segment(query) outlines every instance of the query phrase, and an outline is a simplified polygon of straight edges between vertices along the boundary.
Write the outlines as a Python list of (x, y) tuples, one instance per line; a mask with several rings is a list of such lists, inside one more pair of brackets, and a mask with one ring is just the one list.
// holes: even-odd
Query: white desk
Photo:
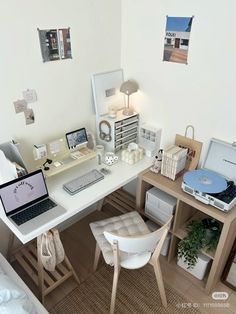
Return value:
[[(67, 170), (47, 179), (47, 184), (50, 197), (66, 209), (66, 213), (61, 216), (49, 221), (45, 224), (41, 224), (35, 225), (35, 230), (29, 234), (23, 235), (17, 228), (5, 215), (3, 208), (0, 208), (0, 217), (3, 221), (20, 241), (24, 244), (30, 241), (50, 229), (65, 221), (76, 214), (83, 211), (84, 209), (102, 199), (109, 194), (128, 183), (137, 177), (140, 172), (151, 166), (153, 158), (144, 157), (141, 161), (133, 165), (130, 165), (124, 162), (120, 161), (116, 164), (110, 167), (103, 164), (99, 166), (96, 158), (85, 162), (77, 166)], [(84, 190), (72, 196), (62, 189), (62, 185), (67, 182), (95, 168), (99, 170), (103, 167), (107, 167), (111, 170), (111, 174), (106, 175), (104, 179)]]

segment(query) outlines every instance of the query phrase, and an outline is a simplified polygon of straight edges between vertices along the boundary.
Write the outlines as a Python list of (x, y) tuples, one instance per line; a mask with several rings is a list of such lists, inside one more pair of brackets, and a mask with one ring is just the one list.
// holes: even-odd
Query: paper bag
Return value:
[[(175, 143), (175, 145), (179, 146), (183, 148), (187, 148), (188, 149), (186, 165), (185, 164), (185, 169), (187, 170), (191, 170), (196, 169), (200, 158), (202, 146), (202, 142), (196, 141), (194, 138), (194, 128), (192, 125), (188, 125), (186, 128), (184, 137), (183, 135), (176, 134)], [(187, 137), (187, 133), (189, 128), (193, 129), (192, 130), (192, 137)]]

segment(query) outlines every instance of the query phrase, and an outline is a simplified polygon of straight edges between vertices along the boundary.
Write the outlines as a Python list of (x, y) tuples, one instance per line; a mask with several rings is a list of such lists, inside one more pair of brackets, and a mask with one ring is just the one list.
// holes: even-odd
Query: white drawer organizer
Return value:
[[(126, 116), (122, 114), (122, 110), (117, 112), (116, 118), (112, 118), (108, 116), (99, 117), (97, 121), (98, 136), (98, 140), (99, 144), (104, 145), (106, 151), (118, 152), (119, 150), (127, 148), (128, 144), (132, 142), (137, 143), (138, 139), (139, 121), (139, 115), (136, 113), (130, 116)], [(106, 134), (111, 136), (111, 141), (101, 140), (100, 136), (101, 131)]]
[(145, 123), (141, 125), (140, 130), (139, 143), (142, 148), (144, 148), (147, 156), (152, 157), (156, 155), (157, 155), (159, 148), (160, 150), (161, 132), (161, 128), (159, 128)]

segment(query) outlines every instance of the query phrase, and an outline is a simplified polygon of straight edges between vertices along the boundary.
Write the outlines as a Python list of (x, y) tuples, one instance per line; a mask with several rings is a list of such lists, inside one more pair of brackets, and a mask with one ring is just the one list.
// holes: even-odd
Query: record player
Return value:
[(193, 196), (198, 200), (206, 204), (209, 204), (223, 211), (228, 212), (236, 203), (236, 143), (231, 144), (217, 139), (212, 138), (210, 141), (207, 153), (201, 169), (194, 170), (186, 172), (183, 177), (182, 188), (185, 192)]

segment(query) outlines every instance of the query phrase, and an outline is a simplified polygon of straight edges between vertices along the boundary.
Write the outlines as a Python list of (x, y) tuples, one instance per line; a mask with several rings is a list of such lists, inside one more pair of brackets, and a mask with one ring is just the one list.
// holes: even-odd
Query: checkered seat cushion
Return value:
[(122, 236), (135, 236), (142, 235), (150, 233), (148, 228), (142, 218), (137, 211), (133, 211), (122, 215), (95, 222), (90, 223), (90, 227), (93, 234), (97, 242), (97, 243), (101, 250), (104, 258), (107, 264), (113, 265), (113, 253), (112, 248), (108, 241), (105, 238), (103, 232), (106, 231)]

